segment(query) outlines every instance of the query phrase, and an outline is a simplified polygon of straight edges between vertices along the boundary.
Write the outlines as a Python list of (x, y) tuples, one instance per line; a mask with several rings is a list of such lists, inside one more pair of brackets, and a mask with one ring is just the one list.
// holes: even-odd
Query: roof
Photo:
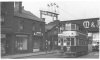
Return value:
[(55, 20), (55, 21), (49, 23), (45, 25), (45, 29), (46, 33), (47, 31), (52, 29), (54, 27), (59, 24), (60, 21), (59, 20)]
[(22, 8), (22, 12), (20, 13), (16, 10), (14, 10), (14, 16), (16, 16), (24, 18), (30, 19), (38, 21), (44, 22), (44, 21), (33, 14), (29, 11), (27, 11), (23, 9)]

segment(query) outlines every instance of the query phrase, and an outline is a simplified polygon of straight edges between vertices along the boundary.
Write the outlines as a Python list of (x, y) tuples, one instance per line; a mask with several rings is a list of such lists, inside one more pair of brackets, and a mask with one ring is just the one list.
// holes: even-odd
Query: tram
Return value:
[(58, 35), (58, 46), (60, 49), (60, 51), (58, 52), (65, 54), (63, 55), (67, 55), (67, 57), (76, 57), (87, 54), (88, 52), (88, 41), (87, 32), (84, 27), (76, 24), (68, 23), (69, 24), (65, 24), (65, 26), (64, 30), (60, 33)]

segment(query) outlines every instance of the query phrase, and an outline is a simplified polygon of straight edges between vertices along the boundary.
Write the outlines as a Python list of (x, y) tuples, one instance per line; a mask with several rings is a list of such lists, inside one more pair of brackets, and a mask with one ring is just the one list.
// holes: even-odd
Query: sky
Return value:
[[(59, 7), (57, 11), (59, 12), (59, 14), (58, 19), (62, 21), (69, 20), (81, 19), (92, 18), (100, 17), (100, 1), (98, 0), (22, 0), (23, 5), (25, 10), (27, 10), (31, 12), (35, 15), (39, 17), (40, 17), (40, 10), (47, 10), (51, 11), (50, 8), (47, 7), (47, 4), (54, 3), (56, 3)], [(42, 17), (47, 19), (45, 20), (47, 24), (48, 23), (50, 22), (53, 21), (51, 17), (49, 16), (44, 16)]]

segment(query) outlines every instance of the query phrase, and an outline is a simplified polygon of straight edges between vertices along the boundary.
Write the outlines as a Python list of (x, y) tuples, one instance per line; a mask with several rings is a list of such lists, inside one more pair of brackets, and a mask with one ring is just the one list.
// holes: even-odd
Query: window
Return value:
[(70, 44), (70, 38), (67, 38), (67, 46), (70, 46), (71, 42)]
[(71, 38), (71, 45), (74, 45), (74, 38)]
[(19, 30), (23, 30), (24, 26), (23, 28), (23, 22), (25, 21), (19, 21), (19, 25), (18, 23), (19, 27)]
[(67, 38), (68, 41), (70, 41), (70, 38)]
[(71, 24), (71, 30), (76, 30), (76, 24)]
[(60, 37), (58, 40), (58, 43), (60, 43)]
[(61, 40), (61, 45), (63, 45), (63, 37)]
[(64, 43), (68, 41), (66, 40), (64, 40)]
[(17, 36), (16, 45), (16, 49), (19, 50), (27, 50), (27, 42), (28, 38), (26, 37), (23, 36), (25, 35), (19, 35), (21, 36)]
[(33, 24), (32, 30), (35, 31), (35, 26)]
[(65, 24), (65, 30), (71, 30), (71, 24)]
[(76, 30), (79, 30), (79, 26), (76, 25)]

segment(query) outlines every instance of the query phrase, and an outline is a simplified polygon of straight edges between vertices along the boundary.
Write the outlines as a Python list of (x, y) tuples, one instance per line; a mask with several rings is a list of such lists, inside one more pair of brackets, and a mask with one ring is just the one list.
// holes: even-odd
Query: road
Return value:
[(80, 58), (99, 58), (99, 52), (93, 52), (91, 53), (90, 53), (87, 55), (79, 57)]
[[(51, 53), (53, 54), (46, 54), (42, 55), (34, 56), (22, 57), (18, 59), (21, 59), (26, 58), (24, 59), (33, 58), (68, 58), (66, 57), (65, 56), (60, 54), (61, 53), (53, 53), (55, 54)], [(83, 56), (77, 57), (78, 58), (99, 58), (99, 52), (92, 52), (88, 54)]]

